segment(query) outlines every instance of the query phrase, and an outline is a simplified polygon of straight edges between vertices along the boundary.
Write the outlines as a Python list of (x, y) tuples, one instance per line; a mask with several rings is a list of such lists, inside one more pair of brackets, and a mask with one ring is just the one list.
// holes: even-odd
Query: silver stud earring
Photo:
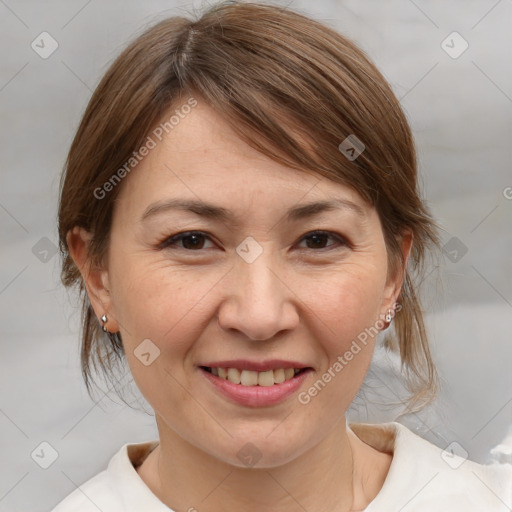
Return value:
[(388, 309), (387, 314), (386, 312), (385, 320), (387, 323), (391, 323), (392, 319), (393, 319), (393, 315), (394, 311), (392, 309)]
[(108, 330), (105, 325), (107, 323), (108, 319), (106, 315), (104, 314), (101, 318), (102, 325), (102, 329), (104, 332), (108, 332)]

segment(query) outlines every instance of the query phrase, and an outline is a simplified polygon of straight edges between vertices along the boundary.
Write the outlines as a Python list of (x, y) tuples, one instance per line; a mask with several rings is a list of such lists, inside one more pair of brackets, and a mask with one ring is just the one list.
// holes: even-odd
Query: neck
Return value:
[(249, 509), (256, 512), (262, 511), (285, 512), (304, 510), (311, 512), (344, 512), (365, 507), (375, 497), (383, 483), (391, 459), (386, 461), (376, 455), (385, 456), (359, 440), (343, 421), (338, 422), (329, 435), (311, 449), (285, 464), (260, 468), (239, 467), (219, 459), (189, 443), (157, 417), (157, 421), (160, 437), (160, 444), (148, 457), (139, 471), (141, 477), (160, 500), (174, 510), (213, 512), (224, 510)]

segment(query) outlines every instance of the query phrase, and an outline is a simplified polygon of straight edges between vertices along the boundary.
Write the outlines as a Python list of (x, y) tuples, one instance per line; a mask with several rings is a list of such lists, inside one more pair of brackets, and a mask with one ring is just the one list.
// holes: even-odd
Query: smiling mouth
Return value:
[(242, 370), (235, 368), (228, 368), (200, 366), (202, 370), (214, 375), (219, 378), (243, 386), (259, 386), (268, 387), (283, 383), (292, 379), (296, 376), (313, 369), (309, 367), (303, 368), (283, 368), (259, 372), (250, 370)]

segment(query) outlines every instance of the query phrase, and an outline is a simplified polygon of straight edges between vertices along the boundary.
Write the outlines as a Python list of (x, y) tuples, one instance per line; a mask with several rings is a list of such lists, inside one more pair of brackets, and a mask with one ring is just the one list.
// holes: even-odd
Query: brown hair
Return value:
[[(212, 7), (194, 21), (181, 17), (169, 18), (148, 29), (126, 48), (110, 67), (91, 98), (70, 149), (61, 183), (59, 214), (60, 249), (63, 257), (62, 280), (65, 286), (78, 285), (83, 296), (82, 371), (89, 392), (93, 367), (110, 376), (116, 363), (122, 361), (123, 351), (119, 334), (105, 336), (90, 304), (79, 270), (70, 256), (65, 235), (75, 226), (83, 227), (93, 235), (89, 250), (92, 264), (99, 264), (107, 251), (113, 208), (122, 183), (112, 189), (99, 200), (95, 191), (104, 186), (141, 146), (150, 132), (176, 104), (177, 99), (190, 95), (201, 98), (222, 115), (243, 140), (272, 159), (298, 170), (307, 169), (336, 182), (350, 186), (375, 207), (380, 217), (388, 251), (391, 273), (399, 269), (401, 254), (396, 239), (405, 228), (413, 233), (413, 246), (400, 297), (401, 311), (395, 318), (393, 336), (388, 335), (385, 346), (399, 353), (413, 395), (411, 403), (428, 403), (436, 394), (437, 378), (423, 322), (421, 305), (412, 281), (422, 275), (429, 248), (439, 247), (436, 227), (419, 195), (417, 179), (417, 162), (412, 134), (399, 103), (385, 79), (361, 49), (334, 30), (297, 12), (261, 3), (223, 2)], [(354, 160), (341, 153), (340, 144), (354, 134), (364, 145), (364, 151)]]

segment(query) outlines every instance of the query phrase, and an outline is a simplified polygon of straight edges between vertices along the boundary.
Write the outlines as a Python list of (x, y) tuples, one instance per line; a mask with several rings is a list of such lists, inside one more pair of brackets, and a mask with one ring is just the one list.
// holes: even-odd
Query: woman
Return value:
[(389, 85), (361, 50), (337, 32), (290, 10), (260, 4), (231, 2), (213, 7), (195, 22), (173, 17), (146, 31), (119, 56), (96, 89), (73, 142), (62, 181), (59, 224), (65, 286), (79, 286), (83, 293), (82, 369), (88, 388), (95, 367), (114, 381), (117, 364), (125, 358), (135, 382), (155, 412), (160, 440), (123, 446), (106, 469), (64, 500), (55, 510), (149, 511), (290, 510), (368, 511), (501, 510), (511, 505), (512, 469), (508, 466), (482, 466), (431, 445), (398, 423), (376, 425), (348, 424), (344, 415), (365, 378), (378, 334), (392, 326), (385, 344), (399, 353), (412, 390), (410, 410), (421, 408), (435, 396), (436, 378), (415, 286), (427, 254), (438, 245), (436, 227), (418, 193), (414, 144), (407, 121)]

